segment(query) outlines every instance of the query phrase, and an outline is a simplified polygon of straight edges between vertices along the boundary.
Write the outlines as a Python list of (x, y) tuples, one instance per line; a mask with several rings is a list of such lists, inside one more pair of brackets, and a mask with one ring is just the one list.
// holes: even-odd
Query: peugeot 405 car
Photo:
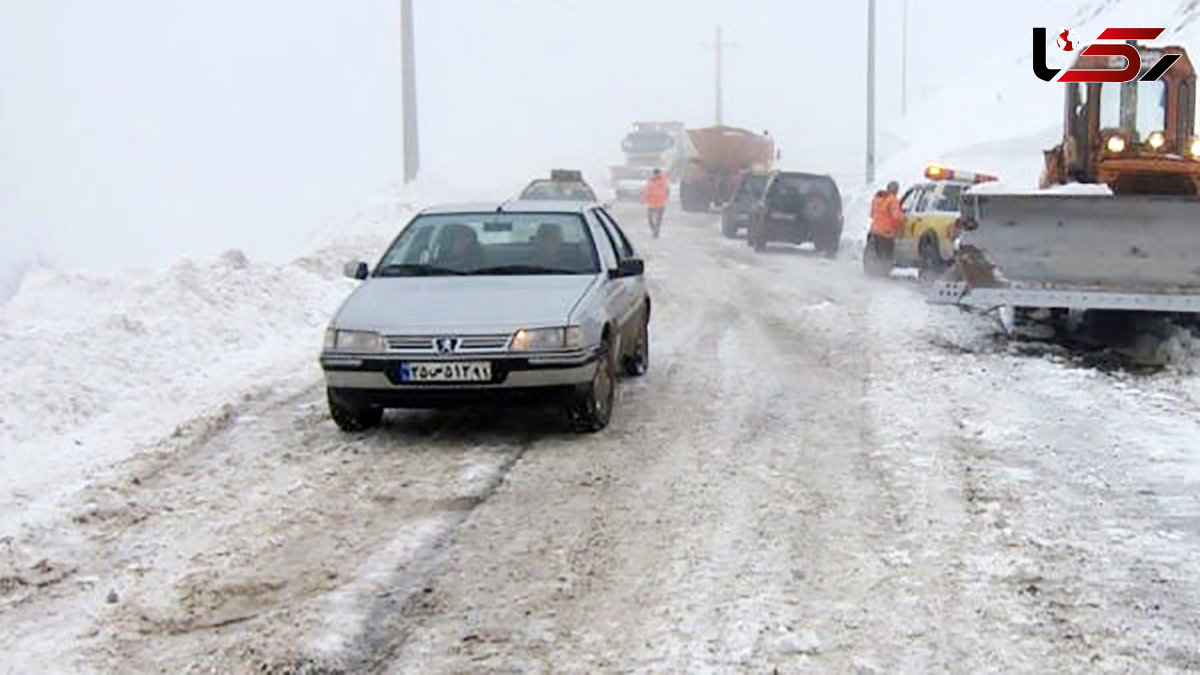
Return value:
[(346, 265), (347, 275), (362, 281), (337, 312), (327, 330), (320, 360), (325, 376), (331, 417), (343, 431), (359, 431), (377, 425), (386, 408), (427, 408), (510, 403), (561, 406), (575, 431), (592, 432), (605, 428), (611, 417), (618, 370), (635, 377), (645, 373), (649, 364), (649, 324), (651, 304), (643, 275), (645, 265), (616, 221), (600, 204), (519, 200), (498, 204), (447, 205), (423, 210), (406, 225), (373, 268), (359, 260)]

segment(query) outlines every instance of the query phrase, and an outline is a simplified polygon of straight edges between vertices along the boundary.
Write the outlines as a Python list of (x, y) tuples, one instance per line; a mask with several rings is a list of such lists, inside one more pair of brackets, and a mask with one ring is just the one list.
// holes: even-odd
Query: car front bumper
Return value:
[[(328, 389), (346, 404), (404, 408), (449, 407), (470, 405), (515, 403), (520, 404), (565, 402), (593, 379), (597, 365), (596, 351), (589, 350), (577, 354), (549, 356), (504, 355), (461, 357), (457, 359), (436, 359), (387, 355), (364, 356), (322, 353), (320, 360)], [(407, 383), (399, 381), (400, 365), (405, 362), (487, 361), (491, 363), (492, 379), (487, 382)]]

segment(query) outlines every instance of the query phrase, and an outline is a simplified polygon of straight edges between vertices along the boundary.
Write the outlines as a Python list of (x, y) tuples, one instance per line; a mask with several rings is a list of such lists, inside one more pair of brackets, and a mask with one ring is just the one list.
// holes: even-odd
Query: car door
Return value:
[[(610, 281), (617, 282), (620, 288), (614, 316), (618, 324), (622, 338), (622, 349), (634, 344), (642, 323), (645, 319), (645, 309), (646, 287), (643, 275), (616, 278)], [(637, 258), (636, 251), (616, 221), (606, 209), (598, 208), (596, 212), (607, 236), (619, 261)]]
[(741, 223), (748, 220), (750, 211), (752, 210), (754, 202), (753, 177), (746, 175), (741, 180), (737, 191), (731, 203), (731, 209), (737, 222)]
[(904, 220), (897, 237), (895, 248), (895, 260), (897, 265), (910, 265), (916, 262), (916, 245), (913, 236), (913, 232), (920, 224), (922, 216), (919, 207), (927, 192), (933, 189), (932, 185), (921, 184), (913, 186), (906, 191), (901, 200), (901, 209), (904, 215)]
[(926, 216), (926, 231), (932, 231), (936, 237), (940, 253), (943, 260), (948, 261), (952, 259), (954, 255), (953, 229), (959, 216), (961, 195), (967, 186), (959, 183), (944, 183), (941, 188), (931, 210)]
[[(602, 272), (597, 289), (591, 292), (585, 303), (578, 310), (582, 312), (576, 321), (580, 323), (603, 325), (610, 324), (623, 310), (625, 285), (622, 278), (614, 276), (619, 264), (618, 250), (606, 230), (596, 208), (585, 210), (585, 217), (598, 253)], [(614, 339), (620, 340), (619, 333)]]

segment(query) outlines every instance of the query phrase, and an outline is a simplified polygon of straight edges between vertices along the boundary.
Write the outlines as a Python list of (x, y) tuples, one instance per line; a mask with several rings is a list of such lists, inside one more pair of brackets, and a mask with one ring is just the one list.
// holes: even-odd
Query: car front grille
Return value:
[[(388, 352), (396, 352), (451, 356), (455, 355), (506, 352), (511, 334), (463, 335), (447, 334), (431, 335), (388, 335), (384, 337)], [(450, 352), (444, 354), (437, 348), (437, 342), (443, 339), (457, 340), (457, 348)]]

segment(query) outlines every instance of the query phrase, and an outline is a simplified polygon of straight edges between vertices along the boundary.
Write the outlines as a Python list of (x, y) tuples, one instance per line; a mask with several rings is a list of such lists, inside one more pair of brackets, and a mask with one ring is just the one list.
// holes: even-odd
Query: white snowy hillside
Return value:
[(1010, 187), (1034, 187), (1042, 167), (1042, 150), (1056, 145), (1061, 135), (1062, 90), (1059, 84), (1045, 83), (1032, 74), (1031, 28), (1045, 25), (1048, 35), (1047, 58), (1051, 67), (1066, 67), (1079, 51), (1064, 52), (1054, 45), (1055, 33), (1070, 27), (1085, 44), (1109, 26), (1166, 27), (1166, 31), (1157, 43), (1200, 47), (1200, 4), (1189, 0), (1100, 0), (1084, 3), (1056, 0), (1030, 17), (1029, 28), (1009, 36), (995, 36), (980, 30), (980, 39), (997, 40), (995, 55), (979, 63), (958, 63), (951, 53), (940, 67), (946, 74), (945, 86), (928, 99), (911, 102), (908, 116), (881, 122), (880, 135), (889, 139), (890, 152), (879, 157), (876, 186), (853, 198), (847, 209), (846, 237), (861, 240), (867, 228), (864, 196), (893, 178), (903, 185), (919, 180), (929, 163), (997, 175)]

